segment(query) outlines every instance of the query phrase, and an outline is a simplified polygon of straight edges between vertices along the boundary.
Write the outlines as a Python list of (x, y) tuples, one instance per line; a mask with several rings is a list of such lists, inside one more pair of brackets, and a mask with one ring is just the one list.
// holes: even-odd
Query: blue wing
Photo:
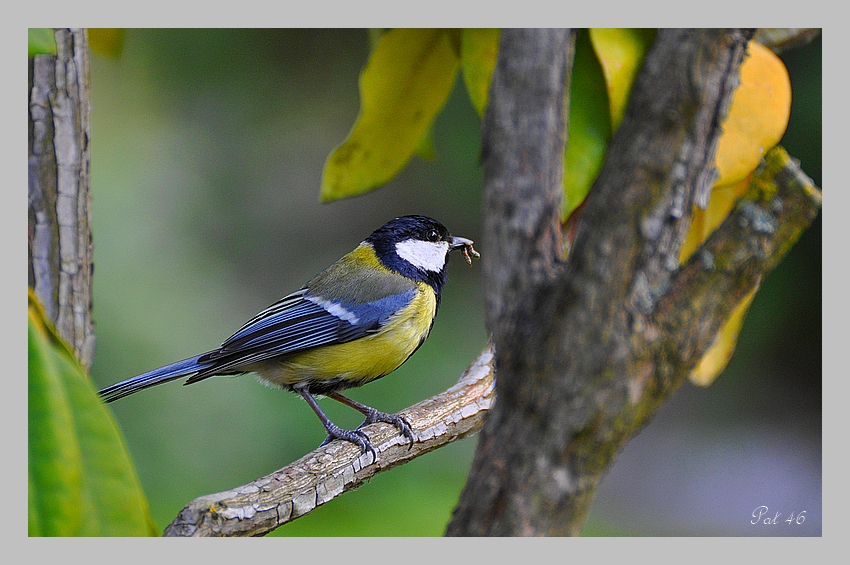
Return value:
[(224, 371), (237, 372), (240, 366), (248, 365), (277, 356), (289, 354), (324, 345), (347, 342), (377, 331), (384, 325), (393, 314), (409, 304), (415, 296), (416, 290), (390, 295), (364, 304), (355, 304), (325, 299), (311, 294), (305, 288), (279, 301), (257, 315), (223, 343), (220, 348), (199, 357), (199, 364), (211, 364), (186, 382), (188, 384)]
[(245, 366), (270, 358), (324, 345), (347, 342), (378, 331), (393, 314), (410, 303), (415, 296), (415, 289), (388, 295), (373, 301), (360, 304), (350, 304), (310, 295), (306, 288), (287, 296), (258, 314), (223, 343), (218, 349), (165, 366), (110, 386), (98, 392), (105, 401), (109, 402), (147, 388), (183, 377), (189, 376), (185, 384), (190, 384), (216, 375), (245, 373)]

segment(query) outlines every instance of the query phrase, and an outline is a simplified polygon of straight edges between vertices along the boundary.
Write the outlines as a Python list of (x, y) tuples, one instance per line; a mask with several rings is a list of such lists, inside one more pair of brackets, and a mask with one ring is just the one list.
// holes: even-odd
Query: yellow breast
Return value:
[(434, 292), (426, 283), (418, 283), (416, 296), (409, 305), (395, 314), (378, 332), (346, 343), (323, 346), (292, 355), (280, 360), (272, 359), (254, 369), (264, 381), (274, 385), (287, 387), (307, 381), (322, 383), (338, 382), (341, 388), (360, 385), (390, 373), (399, 367), (421, 344), (429, 334), (436, 312), (437, 304)]

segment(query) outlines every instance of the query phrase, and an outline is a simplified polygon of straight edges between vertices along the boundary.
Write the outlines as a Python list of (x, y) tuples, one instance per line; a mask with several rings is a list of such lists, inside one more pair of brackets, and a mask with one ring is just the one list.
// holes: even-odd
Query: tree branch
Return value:
[[(493, 299), (512, 302), (517, 307), (500, 311), (495, 323), (487, 318), (496, 348), (500, 398), (482, 429), (470, 477), (448, 529), (448, 535), (575, 535), (585, 520), (599, 480), (625, 442), (647, 421), (657, 404), (639, 403), (645, 393), (658, 398), (670, 393), (685, 375), (679, 375), (703, 350), (695, 350), (686, 363), (662, 366), (661, 343), (674, 343), (678, 328), (654, 326), (650, 317), (669, 288), (678, 263), (678, 249), (689, 225), (691, 206), (713, 182), (712, 161), (721, 123), (738, 80), (737, 73), (751, 32), (712, 30), (666, 30), (661, 30), (636, 81), (624, 120), (609, 146), (605, 165), (585, 204), (573, 247), (565, 264), (558, 253), (536, 253), (544, 265), (522, 263), (513, 270), (528, 269), (527, 284), (514, 284), (510, 290), (524, 293)], [(561, 185), (545, 167), (561, 156), (561, 151), (548, 158), (534, 156), (513, 167), (511, 158), (493, 154), (494, 159), (505, 158), (512, 167), (502, 184), (513, 186), (513, 177), (539, 179), (528, 191), (545, 203)], [(485, 183), (488, 223), (511, 223), (516, 205), (488, 175), (485, 161)], [(530, 237), (508, 237), (486, 242), (489, 263), (496, 248), (511, 247), (506, 256), (525, 257), (539, 249)], [(544, 211), (526, 233), (547, 234), (557, 208), (544, 204)], [(506, 96), (525, 101), (528, 89), (514, 89), (508, 82)], [(517, 56), (501, 43), (497, 73), (503, 68), (501, 59)], [(563, 64), (542, 51), (536, 69), (549, 60), (554, 69)], [(506, 286), (488, 279), (488, 294), (505, 292)], [(504, 147), (507, 153), (525, 155), (523, 142)], [(546, 117), (562, 106), (552, 99), (542, 112)], [(492, 96), (488, 112), (498, 113), (498, 97)], [(545, 69), (540, 69), (541, 82), (549, 76)], [(665, 334), (653, 336), (650, 327)], [(484, 235), (501, 233), (497, 227)], [(557, 152), (556, 143), (545, 146)]]
[(164, 536), (259, 536), (308, 513), (346, 491), (352, 490), (373, 476), (461, 438), (477, 432), (494, 400), (493, 349), (488, 345), (455, 385), (446, 391), (411, 407), (402, 412), (409, 422), (416, 438), (412, 448), (408, 450), (408, 441), (390, 424), (378, 423), (363, 427), (378, 455), (377, 461), (372, 463), (370, 453), (362, 454), (353, 443), (338, 440), (317, 449), (276, 472), (226, 492), (199, 497), (187, 505), (164, 531)]
[(91, 316), (92, 302), (91, 285), (93, 264), (92, 259), (90, 185), (90, 154), (88, 142), (90, 131), (90, 105), (88, 71), (88, 49), (84, 30), (56, 29), (57, 55), (36, 55), (29, 61), (29, 157), (28, 161), (29, 255), (28, 284), (35, 292), (45, 311), (65, 341), (72, 346), (78, 359), (86, 368), (90, 367), (94, 353), (94, 334)]
[(812, 41), (821, 34), (821, 28), (759, 28), (756, 33), (754, 39), (777, 53), (780, 53), (790, 49), (799, 47)]
[(780, 261), (817, 215), (821, 207), (821, 193), (793, 159), (780, 146), (770, 150), (757, 171), (746, 196), (738, 202), (735, 209), (681, 269), (675, 273), (668, 290), (659, 302), (643, 336), (649, 344), (659, 335), (667, 336), (668, 343), (661, 347), (668, 363), (677, 369), (670, 378), (680, 379), (683, 369), (676, 366), (684, 364), (690, 367), (712, 343), (720, 327), (740, 301), (746, 297)]
[(487, 327), (498, 342), (512, 342), (533, 328), (523, 328), (523, 323), (535, 324), (534, 320), (525, 316), (534, 304), (524, 302), (535, 297), (534, 289), (563, 272), (558, 260), (563, 252), (560, 217), (562, 197), (563, 158), (566, 136), (566, 106), (565, 91), (572, 64), (574, 37), (569, 30), (547, 29), (506, 29), (501, 32), (497, 65), (492, 78), (488, 106), (482, 126), (482, 156), (485, 178), (484, 209), (484, 239), (487, 243), (488, 257), (482, 264), (487, 285), (485, 289), (485, 310)]

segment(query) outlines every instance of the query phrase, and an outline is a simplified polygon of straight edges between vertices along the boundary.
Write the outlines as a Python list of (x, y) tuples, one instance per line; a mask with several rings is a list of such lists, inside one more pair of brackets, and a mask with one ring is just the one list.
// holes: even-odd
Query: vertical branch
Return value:
[(92, 260), (90, 198), (90, 156), (89, 152), (90, 112), (88, 51), (85, 30), (56, 29), (57, 55), (37, 55), (29, 61), (29, 157), (28, 161), (29, 255), (28, 285), (32, 287), (60, 334), (74, 349), (76, 355), (84, 366), (90, 367), (94, 352), (94, 336), (91, 318), (91, 292)]
[[(486, 323), (496, 350), (499, 403), (513, 406), (533, 395), (532, 382), (520, 368), (528, 362), (528, 345), (541, 341), (540, 331), (545, 329), (536, 315), (539, 288), (550, 285), (562, 272), (561, 205), (563, 194), (563, 159), (566, 137), (566, 92), (574, 48), (574, 36), (570, 30), (533, 29), (513, 30), (502, 30), (496, 69), (494, 73), (482, 132), (485, 194), (484, 246), (487, 250), (487, 261), (483, 262), (486, 285)], [(486, 424), (491, 432), (482, 435), (467, 485), (446, 533), (451, 535), (527, 533), (510, 531), (504, 527), (514, 516), (501, 499), (516, 469), (499, 458), (496, 436), (500, 434), (500, 417), (493, 413)], [(512, 420), (510, 426), (519, 436), (533, 424), (533, 415), (502, 411), (502, 416)]]
[[(739, 30), (662, 30), (644, 62), (623, 121), (608, 150), (605, 165), (586, 202), (575, 241), (566, 264), (560, 268), (553, 203), (560, 186), (559, 144), (527, 128), (527, 124), (557, 113), (563, 106), (522, 81), (508, 78), (512, 58), (524, 56), (507, 41), (501, 43), (497, 71), (504, 73), (501, 82), (494, 79), (488, 112), (510, 116), (503, 121), (518, 134), (502, 146), (485, 140), (486, 241), (488, 322), (495, 344), (498, 400), (483, 427), (468, 481), (448, 528), (449, 535), (576, 535), (580, 530), (594, 497), (596, 485), (625, 443), (635, 434), (660, 404), (641, 400), (664, 397), (682, 380), (670, 378), (671, 369), (682, 373), (699, 358), (700, 350), (674, 368), (659, 364), (661, 337), (644, 331), (647, 317), (670, 285), (679, 246), (689, 224), (689, 212), (696, 196), (709, 182), (719, 125), (728, 106), (749, 35)], [(539, 46), (530, 48), (539, 55), (523, 62), (542, 85), (564, 62)], [(506, 179), (490, 176), (486, 163), (505, 161)], [(531, 44), (548, 34), (539, 29), (521, 40)], [(483, 135), (493, 138), (498, 133), (489, 122)], [(509, 102), (502, 102), (495, 89), (502, 89)], [(494, 155), (496, 147), (506, 155)]]
[[(494, 344), (522, 343), (540, 329), (535, 314), (537, 289), (553, 281), (563, 270), (561, 259), (563, 247), (560, 218), (563, 193), (563, 159), (566, 137), (566, 87), (572, 63), (574, 36), (569, 30), (543, 29), (507, 30), (502, 31), (497, 64), (493, 77), (490, 96), (482, 134), (485, 193), (484, 244), (489, 259), (482, 263), (486, 281), (485, 311), (487, 328)], [(524, 386), (525, 379), (511, 380), (513, 372), (506, 372), (500, 382), (500, 395), (511, 394), (512, 388)], [(511, 365), (514, 353), (522, 354), (519, 348), (497, 347), (497, 363), (501, 366)]]

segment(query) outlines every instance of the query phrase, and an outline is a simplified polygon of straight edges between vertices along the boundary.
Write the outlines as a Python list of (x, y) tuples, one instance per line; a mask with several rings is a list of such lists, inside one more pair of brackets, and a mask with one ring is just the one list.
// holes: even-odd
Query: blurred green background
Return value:
[[(346, 136), (358, 113), (357, 77), (370, 49), (366, 30), (157, 30), (129, 29), (120, 58), (92, 55), (92, 168), (97, 350), (92, 374), (99, 387), (215, 347), (255, 313), (302, 284), (392, 217), (413, 212), (435, 216), (457, 235), (473, 238), (486, 261), (487, 250), (480, 240), (482, 171), (478, 164), (480, 124), (460, 81), (434, 128), (436, 161), (413, 160), (397, 179), (370, 195), (324, 205), (317, 203), (323, 161)], [(623, 453), (602, 484), (585, 535), (821, 535), (821, 235), (819, 218), (757, 295), (729, 370), (708, 390), (685, 385)], [(294, 395), (265, 387), (250, 376), (214, 379), (186, 389), (173, 382), (110, 404), (120, 423), (158, 524), (164, 528), (192, 498), (243, 484), (295, 460), (318, 445), (326, 435), (312, 411)], [(441, 536), (467, 476), (475, 438), (453, 444), (381, 475), (272, 534), (303, 536)], [(397, 411), (450, 387), (485, 344), (480, 264), (469, 269), (456, 256), (433, 333), (418, 353), (393, 375), (351, 393), (354, 398), (385, 411)], [(821, 171), (821, 50), (819, 41), (783, 56), (792, 74), (794, 104), (785, 146), (819, 185)], [(795, 527), (751, 525), (751, 512), (760, 504), (784, 513), (806, 511), (806, 523)], [(356, 427), (360, 415), (336, 402), (321, 403), (336, 424)]]

